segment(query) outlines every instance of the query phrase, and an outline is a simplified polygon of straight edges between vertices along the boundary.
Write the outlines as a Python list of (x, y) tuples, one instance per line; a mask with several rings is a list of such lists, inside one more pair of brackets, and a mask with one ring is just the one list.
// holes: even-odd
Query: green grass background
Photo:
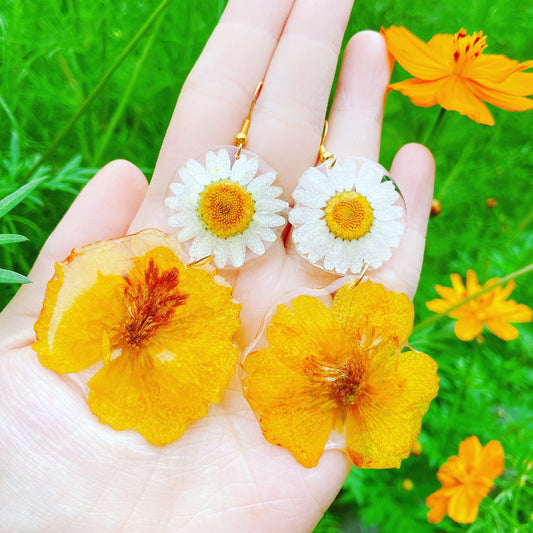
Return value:
[[(0, 233), (21, 233), (30, 238), (29, 242), (0, 246), (0, 267), (26, 274), (43, 243), (88, 178), (102, 165), (115, 158), (129, 159), (150, 175), (180, 88), (225, 6), (224, 0), (174, 0), (132, 50), (95, 99), (42, 165), (30, 171), (66, 126), (105, 73), (158, 6), (158, 1), (3, 0), (0, 11), (0, 199), (35, 177), (47, 177), (25, 201), (0, 220)], [(486, 332), (483, 343), (458, 341), (453, 334), (453, 321), (445, 319), (414, 335), (410, 343), (433, 356), (440, 365), (441, 390), (424, 420), (421, 436), (423, 454), (404, 461), (401, 469), (389, 471), (352, 470), (344, 488), (315, 531), (321, 532), (532, 531), (533, 494), (532, 477), (533, 404), (531, 355), (533, 344), (532, 325), (519, 325), (520, 338), (507, 343)], [(491, 107), (497, 125), (481, 126), (454, 112), (447, 113), (431, 146), (437, 162), (436, 196), (442, 203), (442, 214), (430, 220), (425, 261), (416, 301), (417, 323), (431, 315), (424, 303), (435, 297), (434, 284), (449, 285), (449, 274), (473, 268), (483, 281), (508, 274), (531, 263), (533, 247), (531, 177), (533, 167), (532, 112), (512, 113)], [(419, 0), (359, 2), (353, 10), (345, 40), (358, 30), (403, 25), (427, 41), (434, 33), (454, 33), (463, 26), (470, 32), (482, 29), (488, 36), (488, 53), (500, 53), (521, 61), (533, 58), (533, 5), (527, 1), (487, 0), (430, 2)], [(489, 497), (483, 502), (478, 520), (471, 526), (460, 526), (447, 519), (435, 527), (426, 523), (424, 498), (439, 486), (434, 473), (447, 457), (456, 454), (459, 441), (476, 434), (484, 445), (493, 438), (501, 441), (506, 452), (506, 471)], [(381, 162), (388, 168), (397, 149), (406, 142), (421, 141), (437, 118), (438, 108), (419, 109), (397, 92), (388, 96), (383, 132)], [(512, 298), (531, 306), (533, 291), (530, 275), (519, 278)], [(13, 285), (0, 284), (0, 309), (9, 301), (17, 287)], [(392, 80), (405, 79), (406, 74), (396, 65)], [(413, 491), (402, 490), (403, 479), (413, 480)], [(498, 205), (490, 210), (485, 203), (489, 197), (497, 199)]]

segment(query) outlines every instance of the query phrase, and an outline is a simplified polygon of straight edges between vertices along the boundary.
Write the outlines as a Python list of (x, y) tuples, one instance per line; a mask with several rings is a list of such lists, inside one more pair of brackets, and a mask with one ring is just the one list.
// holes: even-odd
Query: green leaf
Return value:
[(27, 196), (42, 182), (44, 178), (40, 179), (34, 180), (24, 185), (6, 197), (0, 200), (0, 219), (13, 208), (21, 202)]
[(30, 279), (23, 275), (15, 272), (3, 269), (0, 269), (0, 283), (31, 283)]
[(28, 241), (28, 238), (22, 235), (14, 234), (0, 234), (0, 245), (18, 242)]

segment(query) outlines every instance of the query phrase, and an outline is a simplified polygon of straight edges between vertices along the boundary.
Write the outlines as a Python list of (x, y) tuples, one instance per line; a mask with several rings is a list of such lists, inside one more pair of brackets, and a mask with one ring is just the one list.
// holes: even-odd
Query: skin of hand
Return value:
[[(150, 188), (140, 170), (124, 160), (108, 164), (87, 184), (46, 243), (31, 272), (32, 285), (22, 287), (0, 318), (0, 522), (9, 532), (173, 532), (177, 531), (258, 532), (310, 532), (337, 494), (351, 466), (344, 452), (327, 450), (315, 469), (301, 468), (288, 451), (268, 443), (242, 394), (239, 377), (235, 375), (221, 403), (211, 405), (207, 416), (191, 424), (180, 439), (164, 447), (151, 446), (135, 431), (116, 432), (92, 415), (83, 392), (74, 376), (57, 374), (41, 366), (31, 347), (34, 340), (33, 326), (42, 305), (46, 283), (52, 277), (54, 261), (64, 260), (73, 247), (153, 227), (168, 230), (163, 202), (172, 174), (192, 156), (215, 146), (231, 143), (246, 114), (259, 79), (265, 82), (253, 114), (247, 149), (259, 155), (277, 170), (288, 193), (306, 168), (315, 165), (328, 101), (342, 39), (352, 7), (352, 0), (230, 0), (225, 12), (183, 88), (165, 137)], [(390, 70), (383, 38), (375, 32), (360, 32), (346, 46), (329, 120), (328, 150), (337, 154), (378, 160), (383, 106)], [(433, 186), (434, 164), (430, 153), (421, 145), (406, 145), (397, 153), (390, 172), (407, 201), (407, 227), (400, 246), (391, 260), (368, 277), (413, 297), (419, 278)], [(234, 287), (234, 297), (243, 304), (238, 342), (243, 350), (252, 339), (265, 313), (289, 291), (300, 288), (324, 286), (333, 279), (286, 249), (286, 242), (279, 238), (266, 257), (240, 272), (227, 273)]]

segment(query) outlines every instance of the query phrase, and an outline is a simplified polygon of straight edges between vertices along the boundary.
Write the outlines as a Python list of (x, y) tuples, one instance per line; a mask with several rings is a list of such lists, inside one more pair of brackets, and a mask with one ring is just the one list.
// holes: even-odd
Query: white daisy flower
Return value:
[(173, 194), (165, 199), (165, 203), (173, 212), (167, 221), (170, 226), (182, 228), (178, 233), (179, 240), (183, 242), (190, 241), (189, 254), (193, 261), (213, 254), (217, 268), (225, 268), (228, 262), (235, 268), (241, 267), (252, 255), (259, 256), (265, 253), (268, 244), (274, 242), (286, 223), (285, 215), (288, 209), (288, 203), (278, 198), (283, 192), (282, 188), (272, 185), (276, 178), (274, 170), (258, 174), (259, 160), (242, 151), (238, 160), (231, 157), (226, 149), (221, 149), (217, 152), (207, 151), (205, 167), (193, 158), (178, 172), (181, 182), (171, 182), (170, 189)]
[(289, 222), (293, 225), (292, 238), (298, 252), (310, 262), (328, 271), (343, 275), (349, 272), (357, 275), (367, 264), (371, 269), (379, 268), (392, 254), (391, 248), (397, 247), (404, 230), (403, 218), (405, 210), (403, 200), (394, 183), (387, 175), (382, 167), (376, 163), (366, 160), (362, 163), (347, 159), (342, 166), (339, 162), (329, 169), (329, 161), (318, 167), (309, 168), (302, 176), (293, 194), (296, 203), (289, 215)]

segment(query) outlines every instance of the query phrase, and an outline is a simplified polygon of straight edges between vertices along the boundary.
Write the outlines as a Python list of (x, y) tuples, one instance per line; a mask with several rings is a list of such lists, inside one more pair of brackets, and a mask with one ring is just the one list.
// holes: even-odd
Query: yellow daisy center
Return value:
[(227, 179), (214, 182), (206, 186), (199, 197), (198, 213), (207, 229), (219, 238), (228, 238), (243, 233), (251, 223), (255, 212), (255, 202), (251, 194), (242, 186), (228, 179)]
[(348, 240), (354, 240), (363, 237), (370, 229), (374, 220), (373, 210), (369, 202), (365, 197), (354, 191), (345, 191), (329, 199), (325, 208), (325, 217), (326, 223), (330, 231), (337, 237)]
[(455, 72), (459, 75), (466, 64), (475, 60), (483, 51), (487, 47), (486, 40), (486, 36), (483, 36), (483, 31), (477, 32), (469, 36), (463, 28), (454, 37), (454, 50)]

